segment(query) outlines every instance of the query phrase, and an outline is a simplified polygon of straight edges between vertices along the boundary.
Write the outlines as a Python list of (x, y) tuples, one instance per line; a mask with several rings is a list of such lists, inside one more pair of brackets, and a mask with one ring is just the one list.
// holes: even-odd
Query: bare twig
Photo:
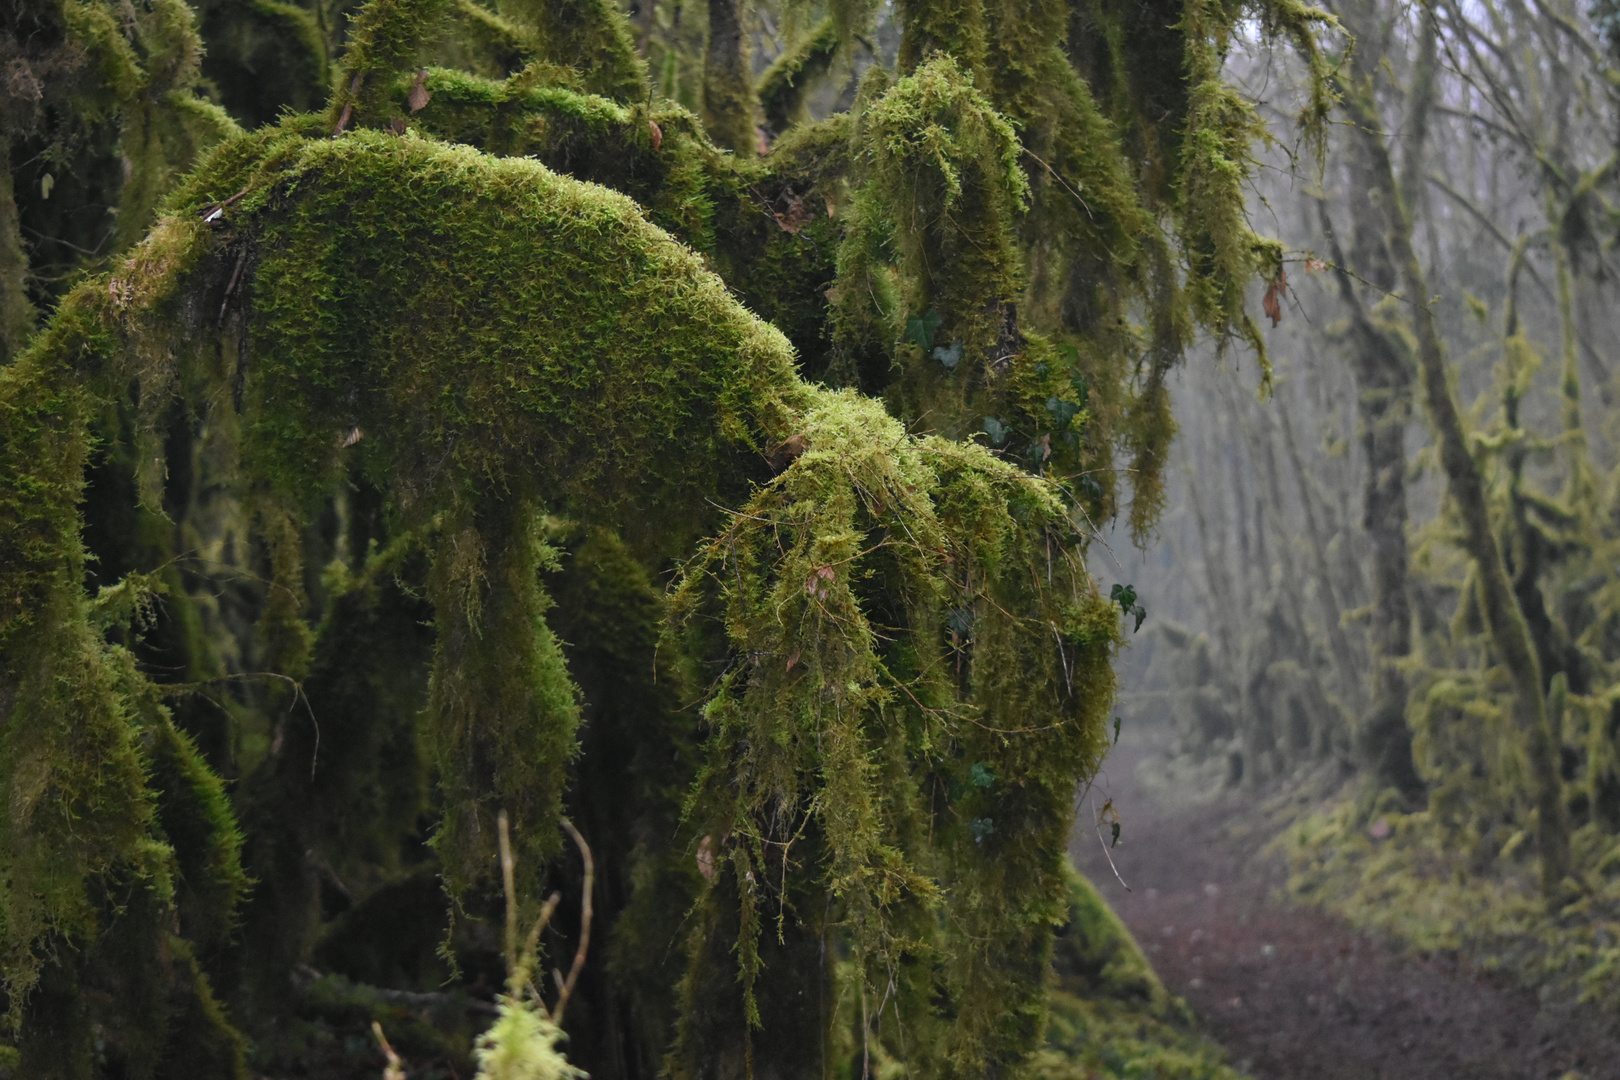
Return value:
[(1100, 846), (1111, 868), (1120, 884), (1129, 892), (1133, 891), (1123, 880), (1113, 860), (1107, 843), (1103, 841), (1100, 829), (1101, 817), (1096, 811), (1095, 800), (1090, 800), (1094, 813), (1094, 829), (1098, 838)]
[(387, 1063), (383, 1076), (383, 1080), (407, 1080), (407, 1075), (400, 1057), (392, 1047), (385, 1035), (380, 1022), (374, 1020), (372, 1024), (372, 1031), (385, 1056)]
[(579, 848), (584, 862), (584, 875), (580, 938), (576, 953), (568, 975), (564, 981), (556, 971), (560, 995), (553, 1011), (553, 1022), (560, 1025), (566, 1005), (583, 967), (588, 950), (593, 913), (592, 896), (594, 885), (594, 862), (591, 850), (581, 834), (567, 818), (561, 818), (561, 824)]
[(354, 100), (357, 96), (362, 83), (362, 74), (358, 72), (353, 76), (349, 89), (349, 101), (345, 103), (343, 110), (333, 132), (334, 136), (341, 134), (347, 126), (352, 116), (354, 108)]
[(503, 889), (505, 898), (505, 953), (508, 969), (509, 979), (516, 979), (523, 966), (517, 952), (517, 926), (518, 908), (515, 884), (515, 857), (511, 847), (509, 816), (504, 808), (497, 813), (497, 830)]

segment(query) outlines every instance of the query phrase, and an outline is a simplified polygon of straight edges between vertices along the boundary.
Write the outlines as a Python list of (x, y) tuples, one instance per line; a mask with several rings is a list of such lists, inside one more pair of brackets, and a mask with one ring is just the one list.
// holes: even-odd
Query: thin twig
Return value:
[(1022, 147), (1023, 152), (1037, 162), (1071, 194), (1085, 211), (1088, 216), (1092, 216), (1092, 211), (1076, 189), (1069, 184), (1053, 167), (1026, 147)]
[(387, 1063), (383, 1076), (383, 1080), (407, 1080), (407, 1075), (400, 1057), (388, 1041), (379, 1022), (374, 1020), (372, 1024), (372, 1031), (385, 1056)]
[(1103, 841), (1100, 830), (1101, 819), (1096, 810), (1094, 798), (1089, 800), (1094, 812), (1094, 829), (1105, 857), (1119, 882), (1128, 892), (1132, 891), (1128, 885), (1123, 880), (1113, 860), (1107, 844)]
[(246, 245), (244, 245), (239, 255), (234, 268), (224, 292), (215, 329), (222, 328), (225, 320), (230, 298), (237, 285), (243, 270), (248, 253)]
[(517, 901), (515, 885), (515, 860), (510, 840), (510, 826), (507, 811), (503, 808), (497, 813), (497, 830), (503, 889), (505, 897), (505, 952), (509, 976), (515, 976), (520, 967), (517, 951)]
[(561, 818), (561, 824), (579, 848), (584, 862), (584, 890), (582, 900), (580, 941), (569, 973), (566, 980), (559, 979), (560, 996), (552, 1012), (552, 1021), (560, 1026), (565, 1008), (584, 964), (588, 949), (593, 914), (592, 897), (594, 885), (594, 862), (591, 850), (581, 834), (567, 818)]

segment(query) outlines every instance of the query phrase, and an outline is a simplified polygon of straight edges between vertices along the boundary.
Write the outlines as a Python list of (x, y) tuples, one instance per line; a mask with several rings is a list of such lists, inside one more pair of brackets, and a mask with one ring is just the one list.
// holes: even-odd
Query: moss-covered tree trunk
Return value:
[[(1372, 694), (1355, 734), (1357, 755), (1368, 775), (1378, 784), (1392, 786), (1410, 801), (1420, 798), (1424, 788), (1412, 758), (1412, 735), (1407, 719), (1409, 688), (1402, 666), (1412, 648), (1412, 614), (1409, 584), (1406, 432), (1411, 419), (1416, 368), (1398, 333), (1372, 306), (1399, 287), (1398, 269), (1391, 252), (1391, 234), (1398, 228), (1395, 178), (1384, 174), (1393, 167), (1379, 139), (1380, 124), (1370, 98), (1381, 60), (1375, 4), (1344, 3), (1336, 9), (1358, 41), (1349, 63), (1354, 89), (1345, 91), (1352, 122), (1345, 130), (1346, 216), (1352, 224), (1348, 250), (1338, 240), (1326, 203), (1319, 204), (1319, 216), (1334, 254), (1339, 291), (1351, 314), (1349, 357), (1357, 384), (1357, 405), (1367, 476), (1362, 496), (1363, 526), (1370, 540), (1373, 605), (1369, 636), (1373, 656)], [(1419, 151), (1410, 151), (1413, 164), (1421, 159)], [(1360, 288), (1352, 273), (1366, 283)]]
[(1432, 308), (1435, 300), (1412, 242), (1412, 225), (1382, 133), (1382, 120), (1373, 98), (1372, 72), (1352, 68), (1352, 81), (1344, 87), (1344, 101), (1352, 122), (1352, 137), (1362, 174), (1387, 214), (1387, 241), (1392, 269), (1403, 288), (1416, 344), (1419, 379), (1424, 407), (1436, 435), (1447, 492), (1462, 524), (1462, 543), (1476, 569), (1481, 605), (1493, 644), (1513, 686), (1515, 719), (1529, 767), (1542, 891), (1551, 900), (1559, 896), (1570, 867), (1569, 829), (1559, 773), (1557, 744), (1548, 723), (1540, 662), (1490, 518), (1482, 470), (1473, 456), (1451, 384), (1444, 347)]
[(704, 125), (716, 143), (744, 156), (754, 154), (757, 144), (755, 131), (757, 107), (742, 20), (741, 0), (708, 0), (708, 32), (704, 55), (702, 96)]
[(23, 247), (19, 214), (14, 194), (14, 180), (11, 168), (9, 139), (0, 138), (0, 364), (6, 363), (17, 354), (33, 329), (35, 314), (27, 293), (29, 269), (27, 256)]

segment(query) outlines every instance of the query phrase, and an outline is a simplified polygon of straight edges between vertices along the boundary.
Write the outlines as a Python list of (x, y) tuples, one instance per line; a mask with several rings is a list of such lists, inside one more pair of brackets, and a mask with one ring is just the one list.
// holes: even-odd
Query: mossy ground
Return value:
[(1290, 893), (1338, 913), (1355, 926), (1367, 928), (1418, 951), (1456, 954), (1484, 970), (1503, 972), (1522, 985), (1612, 1009), (1620, 1006), (1620, 849), (1613, 837), (1588, 824), (1571, 837), (1580, 877), (1571, 881), (1567, 901), (1548, 911), (1522, 831), (1511, 834), (1499, 861), (1485, 869), (1467, 852), (1447, 843), (1430, 812), (1404, 813), (1397, 807), (1371, 809), (1352, 791), (1307, 812), (1278, 835), (1271, 846), (1291, 864)]

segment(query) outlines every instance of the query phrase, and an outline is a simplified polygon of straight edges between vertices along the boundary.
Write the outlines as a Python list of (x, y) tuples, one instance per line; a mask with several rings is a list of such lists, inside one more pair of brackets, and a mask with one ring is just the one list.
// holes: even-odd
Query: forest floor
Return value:
[[(1254, 796), (1212, 792), (1192, 778), (1164, 783), (1164, 760), (1145, 731), (1115, 747), (1086, 800), (1100, 810), (1110, 798), (1124, 826), (1112, 860), (1130, 891), (1122, 888), (1101, 847), (1110, 830), (1079, 830), (1072, 846), (1076, 862), (1128, 925), (1171, 992), (1186, 999), (1238, 1068), (1262, 1080), (1620, 1080), (1620, 1019), (1568, 1002), (1538, 1000), (1538, 994), (1451, 957), (1419, 955), (1358, 931), (1322, 910), (1290, 903), (1283, 894), (1288, 872), (1280, 857), (1266, 854)], [(1097, 812), (1083, 805), (1082, 825)]]

